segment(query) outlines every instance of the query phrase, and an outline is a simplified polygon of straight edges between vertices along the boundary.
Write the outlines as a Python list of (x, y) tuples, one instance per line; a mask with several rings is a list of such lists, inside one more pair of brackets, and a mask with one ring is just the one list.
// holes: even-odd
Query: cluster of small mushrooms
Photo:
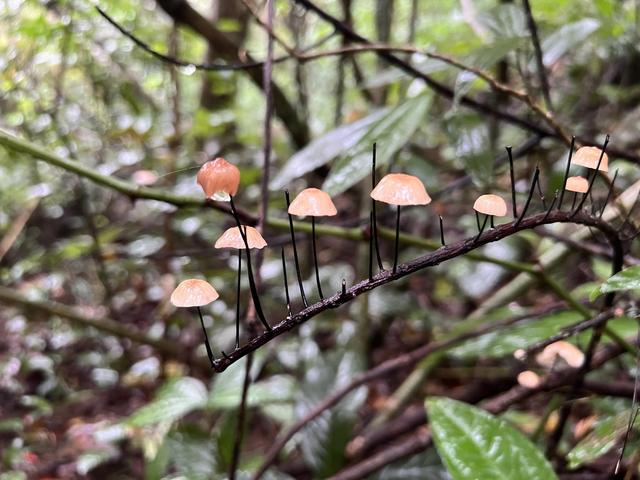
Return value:
[[(238, 168), (221, 157), (205, 163), (197, 173), (197, 182), (202, 188), (207, 199), (229, 202), (236, 226), (226, 230), (215, 243), (215, 249), (234, 249), (238, 251), (238, 270), (235, 333), (235, 349), (240, 348), (240, 283), (242, 264), (242, 250), (246, 253), (249, 284), (256, 315), (266, 329), (271, 330), (262, 310), (252, 270), (251, 249), (263, 249), (268, 244), (257, 229), (247, 225), (242, 225), (233, 201), (240, 183), (240, 172)], [(432, 201), (421, 180), (414, 176), (402, 173), (388, 173), (376, 185), (375, 172), (375, 143), (374, 145), (372, 171), (372, 206), (370, 218), (371, 229), (369, 278), (372, 278), (371, 258), (374, 241), (380, 270), (384, 270), (378, 246), (376, 215), (376, 201), (396, 206), (396, 229), (392, 271), (395, 275), (398, 265), (398, 256), (400, 212), (402, 206), (427, 205)], [(324, 299), (319, 274), (316, 241), (316, 217), (335, 216), (338, 211), (328, 194), (316, 188), (303, 189), (290, 203), (289, 193), (285, 191), (296, 272), (301, 299), (305, 308), (309, 306), (302, 282), (292, 216), (311, 217), (311, 238), (316, 281), (319, 298)], [(218, 299), (219, 295), (213, 286), (201, 279), (188, 279), (181, 282), (173, 292), (169, 301), (176, 307), (196, 307), (204, 334), (206, 351), (210, 360), (214, 365), (214, 358), (200, 308)], [(507, 204), (503, 198), (494, 194), (485, 194), (478, 197), (473, 206), (476, 216), (479, 238), (490, 219), (490, 228), (494, 228), (494, 218), (507, 216)], [(608, 158), (604, 151), (596, 147), (582, 147), (576, 151), (572, 163), (594, 170), (608, 171)], [(574, 192), (572, 210), (576, 203), (578, 194), (584, 194), (580, 208), (595, 179), (595, 173), (591, 182), (582, 176), (568, 176), (573, 148), (571, 148), (565, 176), (565, 190)], [(289, 316), (291, 312), (286, 276), (284, 248), (282, 258)], [(512, 193), (514, 197), (514, 217), (516, 212), (512, 173)], [(445, 245), (440, 216), (441, 240)], [(510, 162), (512, 167), (511, 149), (508, 148)], [(480, 214), (485, 216), (483, 223), (480, 222)], [(557, 207), (561, 207), (562, 193)]]

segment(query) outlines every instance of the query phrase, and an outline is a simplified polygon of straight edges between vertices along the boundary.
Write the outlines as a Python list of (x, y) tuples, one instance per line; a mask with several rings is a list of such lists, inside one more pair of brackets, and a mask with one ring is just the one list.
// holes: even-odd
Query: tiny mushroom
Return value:
[[(320, 281), (317, 256), (315, 225), (315, 217), (330, 216), (336, 216), (337, 210), (329, 195), (325, 192), (316, 188), (307, 188), (298, 194), (288, 208), (289, 215), (304, 216), (311, 216), (312, 232), (312, 247), (314, 262), (316, 281), (320, 298), (324, 299)], [(295, 235), (292, 235), (293, 241), (295, 241)]]
[(373, 200), (397, 206), (396, 215), (396, 229), (393, 274), (397, 271), (399, 239), (400, 211), (401, 206), (418, 205), (426, 205), (430, 203), (431, 199), (426, 190), (421, 180), (415, 176), (399, 173), (391, 173), (383, 177), (372, 191), (370, 195)]
[[(493, 221), (495, 216), (499, 217), (506, 216), (507, 212), (507, 205), (504, 199), (497, 195), (493, 194), (485, 194), (478, 197), (474, 203), (473, 208), (476, 213), (477, 224), (480, 232), (478, 238), (484, 229), (488, 218), (491, 218), (491, 227), (494, 226)], [(478, 213), (486, 215), (484, 222), (481, 227), (479, 220)]]
[[(236, 326), (235, 347), (239, 349), (240, 301), (241, 267), (242, 263), (242, 250), (247, 248), (247, 244), (249, 249), (261, 249), (268, 245), (260, 233), (254, 227), (243, 225), (242, 227), (246, 243), (241, 231), (238, 227), (233, 227), (226, 230), (216, 241), (214, 247), (217, 249), (222, 249), (229, 248), (238, 250), (237, 294), (236, 313)], [(248, 274), (253, 298), (256, 305), (256, 311), (261, 321), (267, 326), (266, 321), (262, 315), (258, 297), (254, 293), (254, 282), (249, 253), (247, 249), (248, 261)]]
[(572, 207), (572, 211), (575, 207), (578, 193), (586, 194), (589, 189), (589, 183), (587, 179), (581, 176), (568, 177), (564, 188), (568, 191), (574, 192), (573, 196)]
[(540, 377), (534, 372), (530, 370), (525, 370), (518, 374), (517, 379), (518, 384), (526, 388), (531, 389), (537, 388), (540, 384)]
[(557, 357), (562, 358), (571, 368), (579, 368), (583, 363), (585, 358), (583, 352), (571, 343), (564, 341), (557, 341), (544, 348), (536, 357), (536, 361), (541, 365), (548, 368), (551, 368), (555, 362)]
[(240, 180), (240, 172), (238, 168), (221, 157), (219, 157), (211, 161), (206, 162), (199, 170), (197, 176), (197, 182), (202, 188), (207, 198), (220, 201), (229, 201), (231, 196), (234, 196), (237, 192)]
[(572, 163), (578, 165), (586, 167), (593, 170), (597, 169), (604, 172), (608, 172), (608, 155), (602, 151), (599, 147), (587, 146), (586, 147), (582, 147), (577, 150), (573, 157)]
[(209, 341), (200, 307), (207, 305), (219, 298), (218, 292), (208, 282), (198, 279), (188, 279), (181, 282), (175, 289), (171, 295), (170, 302), (177, 307), (196, 307), (199, 315), (205, 338), (205, 347), (210, 361), (213, 366), (214, 360), (213, 353)]
[(586, 193), (588, 189), (589, 184), (587, 179), (581, 176), (572, 176), (567, 179), (565, 186), (566, 190), (578, 193)]

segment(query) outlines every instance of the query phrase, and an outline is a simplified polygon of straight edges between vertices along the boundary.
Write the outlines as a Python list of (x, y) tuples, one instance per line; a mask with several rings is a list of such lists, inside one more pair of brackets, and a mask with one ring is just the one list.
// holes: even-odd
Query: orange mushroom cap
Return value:
[(568, 178), (565, 185), (565, 189), (569, 191), (580, 193), (586, 193), (588, 189), (589, 183), (587, 179), (581, 176), (573, 176)]
[[(242, 249), (246, 248), (238, 227), (233, 227), (228, 229), (219, 237), (214, 246), (218, 249), (227, 248)], [(260, 233), (253, 227), (243, 225), (242, 228), (246, 235), (248, 245), (250, 249), (261, 249), (268, 245)]]
[(473, 209), (482, 214), (500, 217), (507, 215), (507, 205), (503, 198), (494, 194), (484, 194), (477, 198), (473, 206)]
[(534, 372), (530, 370), (525, 370), (518, 374), (517, 379), (518, 384), (526, 388), (532, 389), (538, 387), (540, 383), (540, 377)]
[(337, 214), (337, 210), (329, 195), (325, 192), (316, 188), (307, 188), (299, 193), (291, 203), (288, 209), (289, 214), (300, 216), (312, 216), (316, 217), (323, 216), (333, 216)]
[[(573, 156), (572, 163), (592, 169), (596, 169), (599, 161), (602, 150), (597, 147), (590, 146), (579, 148)], [(601, 171), (608, 172), (608, 155), (604, 153), (599, 169)]]
[(193, 307), (206, 305), (216, 300), (219, 296), (218, 292), (206, 281), (198, 279), (188, 279), (181, 282), (175, 289), (171, 295), (170, 300), (173, 305), (177, 307)]
[(426, 190), (421, 180), (415, 176), (399, 173), (392, 173), (383, 177), (369, 195), (375, 200), (393, 205), (401, 206), (408, 205), (426, 205), (430, 203), (431, 199)]
[(556, 356), (561, 357), (571, 368), (578, 368), (584, 363), (584, 356), (583, 352), (571, 343), (564, 341), (557, 341), (544, 348), (536, 357), (538, 363), (548, 368), (552, 367), (555, 361)]
[(236, 194), (240, 183), (240, 171), (236, 166), (228, 162), (223, 157), (219, 157), (211, 161), (206, 162), (199, 170), (197, 176), (197, 182), (203, 189), (207, 198), (222, 201), (229, 201), (229, 197)]

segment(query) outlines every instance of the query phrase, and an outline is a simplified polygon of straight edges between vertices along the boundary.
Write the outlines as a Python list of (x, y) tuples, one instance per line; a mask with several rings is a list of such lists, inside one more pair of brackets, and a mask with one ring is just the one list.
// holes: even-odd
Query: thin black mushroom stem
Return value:
[(272, 330), (265, 317), (263, 312), (252, 269), (250, 250), (246, 234), (243, 230), (233, 200), (233, 196), (230, 196), (230, 204), (233, 216), (235, 220), (241, 237), (244, 243), (247, 257), (247, 267), (250, 289), (255, 309), (259, 320), (268, 331)]
[(312, 230), (312, 248), (314, 263), (316, 283), (317, 283), (318, 293), (321, 300), (324, 300), (324, 296), (322, 290), (319, 273), (318, 260), (317, 256), (316, 237), (315, 216), (311, 216)]
[(287, 274), (285, 256), (284, 252), (284, 248), (281, 248), (281, 252), (282, 266), (283, 275), (285, 291), (285, 295), (287, 307), (287, 312), (289, 318), (292, 315), (290, 298), (288, 286), (288, 278)]
[(606, 149), (610, 139), (610, 136), (607, 134), (601, 150), (598, 162), (596, 167), (590, 180), (588, 190), (583, 196), (578, 206), (573, 210), (572, 217), (576, 215), (583, 208), (584, 204), (592, 189), (598, 174), (600, 166), (606, 151)]
[(205, 327), (203, 317), (201, 310), (198, 305), (196, 308), (198, 312), (202, 329), (204, 334), (205, 340), (205, 346), (208, 357), (212, 365), (215, 365), (215, 361), (214, 356), (209, 340), (206, 328)]
[(442, 246), (446, 246), (445, 238), (444, 233), (443, 218), (440, 214), (439, 216), (439, 222), (440, 234), (441, 244)]
[(603, 215), (607, 205), (609, 202), (613, 193), (615, 187), (615, 183), (617, 179), (618, 173), (618, 169), (616, 169), (615, 173), (614, 171), (614, 176), (610, 185), (608, 191), (605, 201), (601, 209), (599, 214), (599, 218), (602, 218)]
[[(292, 216), (289, 212), (288, 217), (291, 237), (294, 255), (294, 260), (296, 271), (297, 279), (299, 287), (300, 293), (304, 308), (308, 308), (308, 302), (304, 291), (301, 274), (298, 254), (293, 223)], [(288, 211), (290, 204), (290, 200), (289, 191), (285, 189), (285, 194), (287, 209)]]
[(242, 251), (238, 250), (237, 284), (236, 301), (236, 314), (235, 337), (235, 347), (237, 350), (240, 346), (240, 302), (241, 282), (242, 260)]
[[(371, 226), (373, 241), (375, 248), (377, 261), (379, 270), (383, 271), (384, 269), (381, 257), (378, 239), (377, 219), (376, 206), (376, 200), (372, 198), (371, 213)], [(372, 189), (375, 188), (377, 182), (376, 179), (376, 163), (377, 149), (377, 145), (374, 141), (373, 145), (372, 166), (371, 175), (372, 185)], [(372, 274), (370, 274), (371, 279)]]
[(486, 225), (489, 218), (490, 216), (493, 223), (493, 216), (491, 215), (485, 215), (484, 221), (483, 222), (480, 226), (478, 213), (476, 211), (476, 217), (478, 224), (479, 233), (478, 234), (475, 238), (474, 243), (478, 241), (480, 238), (486, 226)]
[(565, 170), (562, 187), (559, 198), (558, 203), (558, 209), (561, 210), (562, 208), (562, 203), (564, 198), (565, 188), (566, 183), (569, 176), (569, 174), (571, 163), (573, 152), (575, 145), (575, 136), (572, 136), (572, 138), (568, 156), (568, 158)]
[(539, 167), (537, 165), (532, 179), (532, 180), (528, 194), (528, 196), (523, 209), (514, 226), (515, 228), (522, 222), (530, 204), (535, 190), (536, 184), (538, 181), (540, 173)]
[(398, 258), (399, 254), (399, 238), (400, 220), (400, 216), (401, 206), (397, 204), (396, 209), (396, 230), (395, 234), (394, 255), (393, 274), (397, 273)]
[(510, 175), (511, 194), (512, 200), (512, 205), (513, 217), (517, 218), (516, 192), (515, 187), (515, 181), (514, 166), (512, 152), (512, 146), (506, 146), (505, 149), (506, 149), (509, 161)]

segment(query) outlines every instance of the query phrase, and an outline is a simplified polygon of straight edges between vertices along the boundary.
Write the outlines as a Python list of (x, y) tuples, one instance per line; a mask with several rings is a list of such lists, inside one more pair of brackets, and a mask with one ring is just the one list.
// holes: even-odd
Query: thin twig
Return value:
[(534, 49), (538, 75), (543, 96), (546, 106), (549, 111), (553, 110), (550, 93), (550, 88), (543, 60), (543, 55), (538, 35), (538, 30), (530, 5), (529, 0), (522, 0), (527, 24)]

